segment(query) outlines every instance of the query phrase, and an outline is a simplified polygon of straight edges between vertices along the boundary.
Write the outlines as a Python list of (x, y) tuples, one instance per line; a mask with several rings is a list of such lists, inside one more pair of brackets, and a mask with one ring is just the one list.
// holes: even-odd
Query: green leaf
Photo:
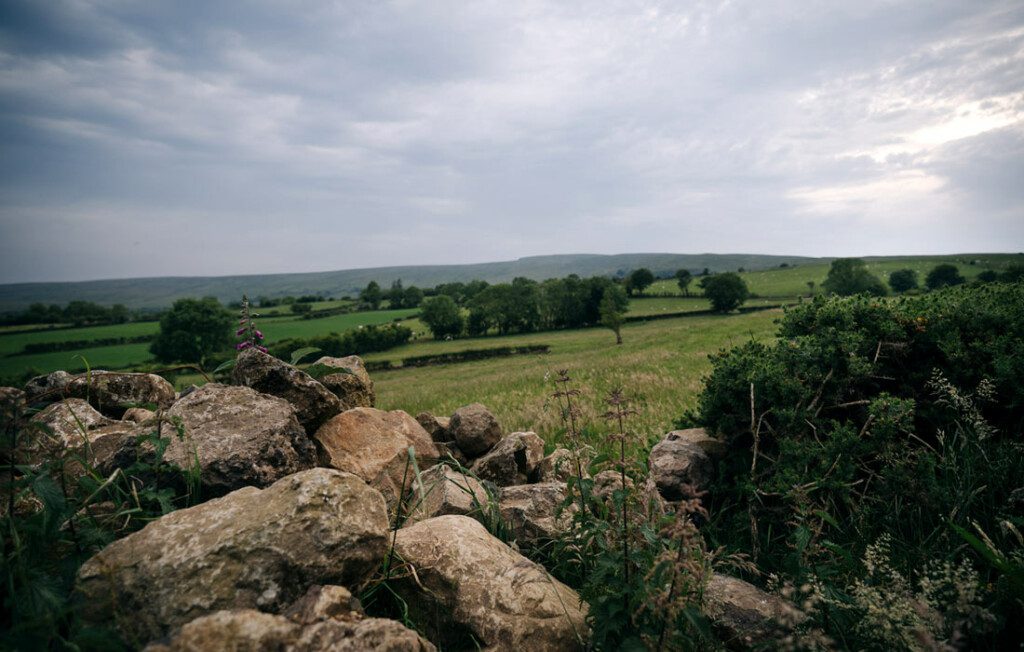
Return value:
[(212, 371), (212, 375), (216, 375), (219, 373), (224, 372), (230, 370), (234, 368), (236, 364), (236, 358), (231, 359), (226, 361), (217, 367)]
[(304, 347), (296, 350), (291, 353), (290, 364), (295, 365), (299, 364), (303, 359), (314, 353), (319, 353), (321, 349), (314, 347)]

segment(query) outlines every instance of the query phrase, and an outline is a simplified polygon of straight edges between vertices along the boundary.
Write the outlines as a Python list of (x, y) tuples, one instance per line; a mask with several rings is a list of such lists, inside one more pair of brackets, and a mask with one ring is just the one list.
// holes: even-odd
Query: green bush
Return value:
[(299, 338), (282, 340), (268, 346), (270, 354), (282, 360), (289, 360), (292, 352), (304, 348), (312, 347), (320, 350), (323, 355), (338, 357), (353, 355), (360, 355), (372, 352), (387, 350), (407, 343), (412, 338), (412, 329), (397, 324), (363, 326), (347, 331), (342, 334), (332, 333), (305, 339)]
[[(860, 577), (859, 557), (883, 535), (892, 539), (892, 565), (909, 577), (932, 560), (953, 560), (963, 553), (964, 541), (953, 526), (968, 530), (976, 523), (987, 531), (997, 531), (1003, 521), (1021, 526), (1021, 514), (1011, 510), (1011, 493), (1024, 485), (1020, 435), (1024, 416), (1024, 284), (990, 284), (972, 288), (958, 287), (927, 295), (890, 300), (866, 297), (818, 299), (786, 312), (775, 344), (749, 343), (715, 355), (699, 403), (698, 420), (725, 438), (732, 448), (713, 490), (712, 520), (704, 532), (714, 542), (754, 553), (763, 569), (799, 579), (814, 576), (845, 583)], [(1018, 610), (1002, 611), (1004, 622), (1024, 615)]]

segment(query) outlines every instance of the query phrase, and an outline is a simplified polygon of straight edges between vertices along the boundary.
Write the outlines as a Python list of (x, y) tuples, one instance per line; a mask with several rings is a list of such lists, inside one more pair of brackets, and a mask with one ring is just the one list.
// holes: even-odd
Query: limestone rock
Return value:
[(26, 395), (24, 391), (20, 389), (12, 387), (0, 387), (0, 419), (8, 421), (24, 414), (27, 404), (25, 399)]
[(63, 397), (63, 389), (73, 380), (74, 376), (66, 371), (60, 370), (45, 375), (37, 376), (29, 380), (24, 387), (27, 404), (32, 405), (40, 403), (50, 403), (58, 401)]
[(69, 381), (63, 388), (63, 393), (69, 397), (86, 399), (104, 415), (120, 419), (128, 408), (143, 405), (154, 405), (161, 408), (169, 407), (175, 401), (175, 392), (173, 386), (166, 380), (158, 375), (145, 373), (126, 373), (94, 371), (89, 374), (80, 374)]
[(282, 616), (265, 613), (252, 609), (218, 611), (195, 619), (184, 625), (165, 641), (154, 642), (144, 648), (144, 652), (203, 652), (207, 650), (229, 650), (233, 652), (261, 652), (265, 651), (284, 652), (295, 639), (301, 628)]
[(329, 619), (304, 628), (293, 645), (288, 648), (288, 652), (436, 652), (436, 647), (413, 631), (395, 621), (381, 618), (361, 618), (359, 619)]
[(196, 618), (219, 610), (256, 608), (270, 612), (283, 610), (314, 584), (336, 584), (358, 588), (372, 575), (388, 549), (388, 522), (383, 497), (354, 475), (319, 467), (291, 475), (262, 490), (248, 487), (199, 505), (167, 514), (139, 531), (112, 543), (86, 562), (79, 571), (77, 586), (84, 620), (91, 623), (113, 623), (129, 641), (151, 641)]
[(452, 441), (449, 431), (450, 418), (444, 417), (438, 417), (427, 412), (421, 412), (416, 417), (417, 422), (424, 428), (435, 442), (445, 442)]
[(164, 459), (183, 468), (189, 468), (193, 463), (193, 455), (198, 457), (202, 484), (214, 493), (225, 493), (244, 486), (266, 486), (285, 476), (314, 466), (317, 460), (315, 447), (296, 419), (294, 410), (285, 400), (259, 393), (247, 387), (210, 383), (189, 393), (165, 413), (168, 419), (180, 418), (185, 430), (184, 439), (174, 436), (166, 451)]
[(680, 500), (687, 497), (683, 485), (689, 485), (697, 488), (706, 487), (714, 475), (714, 466), (707, 454), (697, 446), (678, 439), (664, 439), (652, 448), (649, 457), (650, 473), (663, 497), (670, 501)]
[(438, 451), (439, 456), (438, 460), (447, 460), (450, 458), (463, 467), (468, 467), (470, 463), (466, 456), (453, 441), (435, 441), (434, 444)]
[(588, 635), (585, 620), (586, 609), (574, 591), (552, 577), (539, 565), (530, 561), (488, 533), (482, 525), (468, 517), (452, 515), (432, 518), (401, 529), (397, 532), (396, 549), (401, 558), (414, 567), (419, 583), (408, 577), (395, 581), (394, 586), (405, 598), (417, 623), (422, 625), (431, 639), (444, 649), (475, 649), (473, 638), (484, 648), (495, 652), (528, 650), (535, 652), (583, 650)]
[(475, 461), (470, 470), (480, 478), (493, 482), (500, 486), (508, 486), (526, 483), (543, 458), (544, 442), (539, 436), (532, 432), (516, 432), (502, 439), (486, 454)]
[(66, 477), (73, 480), (83, 475), (86, 471), (78, 460), (82, 460), (105, 475), (112, 471), (123, 451), (134, 446), (134, 439), (146, 432), (132, 422), (116, 422), (103, 416), (83, 399), (70, 398), (48, 406), (31, 419), (30, 423), (44, 426), (49, 432), (35, 428), (28, 429), (29, 436), (18, 456), (24, 463), (35, 464), (67, 455), (64, 471)]
[(151, 421), (156, 417), (156, 413), (150, 410), (143, 408), (134, 407), (127, 410), (124, 414), (122, 418), (125, 421), (130, 421), (139, 424), (144, 424)]
[(576, 503), (572, 503), (562, 509), (563, 504), (567, 496), (567, 484), (560, 482), (552, 482), (506, 487), (502, 488), (499, 502), (502, 519), (510, 526), (514, 538), (519, 546), (535, 547), (543, 543), (557, 538), (570, 528), (573, 514), (578, 510)]
[[(313, 364), (339, 369), (339, 373), (329, 373), (322, 376), (319, 380), (326, 388), (337, 396), (341, 404), (341, 410), (346, 410), (358, 407), (374, 407), (376, 398), (373, 381), (366, 369), (363, 360), (358, 356), (353, 355), (341, 358), (322, 357)], [(341, 370), (348, 370), (350, 373)]]
[(411, 488), (414, 475), (411, 467), (407, 468), (408, 448), (413, 445), (420, 470), (433, 466), (440, 454), (425, 430), (409, 415), (402, 411), (386, 412), (372, 408), (356, 408), (337, 415), (325, 423), (315, 434), (326, 458), (324, 462), (331, 467), (353, 473), (382, 492), (391, 505), (402, 495), (402, 487)]
[(461, 450), (470, 458), (475, 458), (487, 452), (501, 439), (502, 433), (500, 425), (492, 413), (479, 403), (475, 403), (458, 408), (450, 419), (448, 429), (451, 436)]
[(312, 585), (305, 594), (285, 611), (284, 615), (292, 621), (301, 625), (307, 625), (333, 618), (345, 618), (357, 616), (362, 614), (362, 607), (358, 599), (354, 597), (348, 589), (344, 587), (331, 585), (326, 586)]
[(419, 488), (413, 491), (411, 499), (415, 506), (410, 512), (407, 520), (408, 524), (436, 516), (447, 515), (464, 515), (479, 518), (482, 510), (489, 504), (489, 495), (481, 483), (474, 478), (459, 472), (444, 464), (438, 464), (421, 474), (423, 499), (419, 498)]
[[(536, 468), (531, 479), (536, 482), (566, 482), (577, 475), (576, 459), (571, 451), (563, 448), (558, 448), (549, 455), (543, 458)], [(588, 477), (586, 460), (581, 459), (580, 462), (584, 477)]]
[(294, 407), (299, 422), (310, 434), (327, 420), (342, 410), (341, 401), (322, 384), (297, 368), (254, 348), (248, 348), (239, 353), (233, 373), (234, 382), (254, 389), (262, 393), (285, 399)]
[(763, 644), (773, 636), (785, 630), (784, 622), (792, 622), (801, 618), (795, 608), (784, 600), (763, 591), (743, 580), (716, 573), (710, 579), (704, 593), (703, 611), (726, 644), (732, 649), (752, 649)]
[(693, 445), (699, 448), (709, 457), (713, 460), (720, 459), (726, 455), (728, 451), (727, 445), (722, 441), (709, 435), (704, 428), (692, 428), (690, 429), (678, 430), (670, 432), (665, 436), (665, 440), (678, 441)]

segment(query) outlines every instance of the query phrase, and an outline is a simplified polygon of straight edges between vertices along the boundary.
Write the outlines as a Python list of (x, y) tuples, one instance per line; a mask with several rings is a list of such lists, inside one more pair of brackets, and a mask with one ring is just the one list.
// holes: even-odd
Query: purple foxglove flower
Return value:
[(255, 335), (257, 339), (264, 340), (264, 336), (260, 330), (255, 330)]
[(248, 348), (252, 345), (250, 341), (246, 341), (239, 343), (236, 347), (236, 349), (240, 351)]
[(256, 346), (257, 350), (258, 350), (264, 353), (268, 353), (268, 349), (266, 347), (259, 345)]
[(236, 336), (240, 336), (244, 334), (246, 330), (247, 330), (245, 326), (244, 326), (236, 330)]

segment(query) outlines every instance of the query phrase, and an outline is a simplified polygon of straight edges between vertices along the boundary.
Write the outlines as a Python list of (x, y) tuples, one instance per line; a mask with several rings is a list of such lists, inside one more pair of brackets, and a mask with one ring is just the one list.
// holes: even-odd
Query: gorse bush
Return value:
[[(820, 298), (786, 312), (776, 344), (749, 343), (715, 355), (699, 403), (699, 413), (682, 420), (702, 423), (725, 438), (732, 448), (711, 491), (710, 521), (704, 532), (713, 543), (752, 552), (762, 569), (799, 581), (812, 578), (822, 581), (851, 606), (858, 597), (845, 588), (866, 577), (858, 558), (885, 536), (891, 567), (912, 586), (929, 563), (939, 561), (959, 565), (965, 558), (967, 543), (961, 533), (976, 525), (990, 532), (1021, 525), (1020, 509), (1013, 507), (1013, 492), (1024, 485), (1022, 428), (1024, 413), (1024, 284), (993, 284), (891, 300), (866, 297)], [(855, 608), (841, 610), (825, 602), (831, 632), (843, 646), (886, 647), (853, 626)], [(987, 644), (1017, 642), (1019, 638), (988, 639), (980, 619), (955, 630), (959, 638)], [(996, 630), (1023, 616), (1019, 595), (1003, 601)], [(989, 564), (981, 579), (995, 583), (1005, 571)], [(953, 634), (931, 629), (936, 636)]]

